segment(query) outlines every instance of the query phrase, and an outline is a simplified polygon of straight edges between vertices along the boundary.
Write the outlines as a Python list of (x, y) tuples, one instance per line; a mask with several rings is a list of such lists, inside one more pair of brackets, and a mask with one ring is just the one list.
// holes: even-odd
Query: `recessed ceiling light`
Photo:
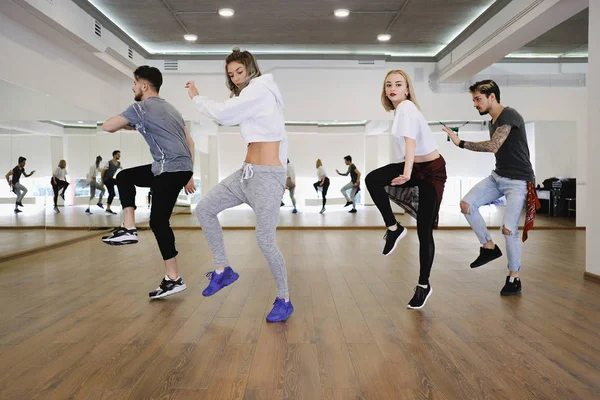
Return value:
[(378, 40), (381, 41), (389, 41), (391, 39), (391, 35), (389, 34), (379, 34), (377, 37)]
[(188, 41), (196, 41), (198, 39), (197, 35), (191, 34), (186, 34), (185, 36), (184, 34), (184, 39)]
[(83, 121), (76, 121), (80, 124), (83, 124), (85, 122)]
[(335, 17), (344, 18), (349, 16), (350, 12), (348, 9), (336, 9), (334, 12)]
[(234, 15), (234, 10), (230, 8), (223, 8), (218, 10), (219, 15), (223, 16), (224, 17), (230, 17)]

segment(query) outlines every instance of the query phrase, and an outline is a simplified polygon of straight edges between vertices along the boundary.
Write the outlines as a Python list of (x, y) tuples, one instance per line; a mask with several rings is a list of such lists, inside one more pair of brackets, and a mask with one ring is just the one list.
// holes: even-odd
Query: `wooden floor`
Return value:
[[(121, 207), (113, 207), (118, 215), (112, 215), (97, 207), (92, 208), (93, 215), (84, 214), (87, 206), (60, 206), (61, 214), (55, 214), (51, 207), (37, 207), (33, 205), (24, 208), (24, 212), (14, 216), (12, 205), (0, 205), (0, 226), (25, 228), (34, 226), (51, 228), (88, 229), (117, 226), (122, 222)], [(323, 215), (319, 214), (320, 207), (312, 206), (301, 209), (298, 214), (291, 214), (292, 208), (288, 206), (282, 207), (278, 225), (280, 229), (311, 228), (343, 228), (347, 227), (378, 228), (382, 226), (383, 221), (379, 212), (374, 206), (359, 207), (359, 212), (355, 214), (348, 214), (349, 208), (345, 208), (341, 205), (331, 205)], [(255, 226), (255, 214), (249, 207), (244, 205), (223, 212), (218, 216), (224, 228), (246, 228)], [(458, 207), (444, 206), (440, 211), (440, 228), (469, 228), (468, 224)], [(197, 219), (190, 212), (189, 207), (176, 207), (170, 224), (175, 228), (200, 228)], [(487, 206), (481, 207), (480, 212), (489, 227), (502, 227), (505, 207)], [(575, 218), (552, 218), (545, 215), (538, 215), (535, 222), (536, 227), (574, 228)], [(136, 211), (136, 220), (141, 227), (147, 227), (149, 219), (149, 208), (139, 207)], [(415, 226), (416, 221), (407, 214), (398, 214), (397, 219), (406, 226)], [(524, 221), (524, 215), (521, 219), (521, 226)]]
[[(278, 232), (278, 243), (287, 261), (291, 295), (296, 311), (286, 323), (270, 324), (263, 322), (274, 298), (274, 284), (251, 231), (225, 231), (230, 264), (241, 274), (239, 282), (207, 299), (201, 296), (212, 261), (201, 231), (176, 231), (181, 271), (189, 290), (162, 301), (148, 301), (146, 293), (156, 287), (164, 272), (152, 232), (141, 232), (141, 244), (110, 248), (95, 238), (0, 264), (0, 399), (312, 399), (445, 399), (600, 399), (600, 285), (582, 279), (585, 255), (585, 231), (534, 231), (523, 248), (523, 295), (504, 299), (498, 295), (506, 274), (505, 257), (475, 271), (467, 266), (477, 254), (477, 243), (472, 231), (436, 231), (437, 256), (432, 277), (433, 296), (422, 311), (405, 309), (418, 275), (416, 231), (412, 230), (390, 257), (381, 256), (383, 231), (286, 231)], [(500, 241), (499, 231), (491, 233)]]

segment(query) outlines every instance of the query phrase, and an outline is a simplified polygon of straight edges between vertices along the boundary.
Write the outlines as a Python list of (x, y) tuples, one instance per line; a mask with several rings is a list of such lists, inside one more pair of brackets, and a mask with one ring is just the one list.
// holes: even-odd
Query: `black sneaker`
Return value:
[(415, 289), (415, 293), (413, 297), (408, 304), (406, 308), (413, 309), (419, 309), (423, 307), (430, 296), (432, 292), (432, 288), (430, 284), (429, 284), (427, 289), (417, 285)]
[(60, 194), (60, 196), (63, 200), (64, 201), (65, 200), (65, 196), (64, 192)]
[(14, 211), (15, 215), (16, 214), (23, 212), (17, 208), (15, 208)]
[(343, 206), (346, 207), (353, 204), (351, 201), (347, 201), (345, 205)]
[(175, 294), (184, 290), (187, 288), (183, 281), (181, 277), (179, 277), (175, 280), (171, 280), (166, 274), (158, 288), (150, 293), (149, 294), (150, 299), (156, 299), (161, 298)]
[(53, 209), (55, 213), (60, 213), (60, 211), (58, 207), (56, 206), (55, 205)]
[[(517, 277), (513, 277), (507, 276), (506, 278), (506, 282), (504, 286), (501, 291), (501, 296), (512, 296), (520, 294), (522, 289), (520, 279)], [(513, 278), (512, 282), (511, 283), (511, 278)]]
[(297, 209), (295, 207), (292, 211), (292, 213), (296, 214), (297, 213), (298, 213)]
[(399, 241), (407, 235), (407, 229), (402, 226), (397, 222), (397, 228), (395, 231), (387, 230), (384, 236), (385, 242), (384, 250), (383, 251), (383, 255), (386, 256), (390, 255), (395, 249)]
[(348, 212), (350, 213), (357, 213), (357, 210), (355, 209), (353, 209)]
[(102, 203), (100, 202), (96, 204), (98, 205), (97, 206), (100, 208), (104, 208)]
[(283, 202), (281, 202), (280, 207), (286, 206), (285, 205), (285, 203)]
[(109, 209), (106, 209), (105, 212), (113, 215), (116, 215), (117, 213)]
[(23, 202), (17, 202), (16, 205), (20, 207), (24, 207), (25, 206), (21, 203)]
[(86, 214), (91, 215), (92, 213), (90, 210), (90, 208), (87, 208), (85, 211)]
[(111, 234), (102, 238), (102, 242), (112, 245), (121, 245), (134, 244), (138, 243), (138, 236), (137, 229), (133, 229), (129, 230), (123, 227), (120, 227), (113, 230)]
[(470, 264), (470, 268), (476, 268), (484, 265), (502, 256), (502, 253), (499, 247), (496, 244), (494, 249), (487, 249), (483, 247), (480, 248), (480, 254), (476, 260)]

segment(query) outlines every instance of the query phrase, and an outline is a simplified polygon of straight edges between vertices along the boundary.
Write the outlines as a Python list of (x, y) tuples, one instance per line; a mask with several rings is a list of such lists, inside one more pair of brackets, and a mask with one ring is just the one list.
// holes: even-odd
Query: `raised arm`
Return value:
[(7, 182), (11, 187), (12, 185), (12, 184), (9, 178), (9, 177), (13, 175), (13, 170), (11, 170), (6, 174), (5, 178), (6, 177)]
[(103, 130), (112, 133), (116, 132), (122, 129), (134, 130), (134, 128), (130, 126), (130, 121), (120, 115), (116, 115), (103, 123), (102, 126)]
[(478, 142), (461, 141), (455, 132), (445, 127), (443, 129), (451, 139), (455, 145), (472, 151), (481, 152), (488, 152), (495, 153), (499, 150), (506, 140), (511, 130), (511, 125), (502, 125), (497, 128), (493, 134), (490, 140)]

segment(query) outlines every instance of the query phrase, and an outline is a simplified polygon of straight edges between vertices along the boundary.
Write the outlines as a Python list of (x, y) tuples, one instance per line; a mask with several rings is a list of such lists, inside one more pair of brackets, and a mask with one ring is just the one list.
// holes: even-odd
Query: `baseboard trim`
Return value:
[(600, 275), (588, 272), (584, 272), (584, 279), (587, 280), (600, 284)]
[(66, 246), (79, 242), (92, 238), (99, 236), (107, 232), (106, 230), (94, 230), (87, 234), (60, 242), (43, 245), (30, 249), (4, 255), (0, 255), (0, 263), (22, 257), (42, 252), (49, 250)]

